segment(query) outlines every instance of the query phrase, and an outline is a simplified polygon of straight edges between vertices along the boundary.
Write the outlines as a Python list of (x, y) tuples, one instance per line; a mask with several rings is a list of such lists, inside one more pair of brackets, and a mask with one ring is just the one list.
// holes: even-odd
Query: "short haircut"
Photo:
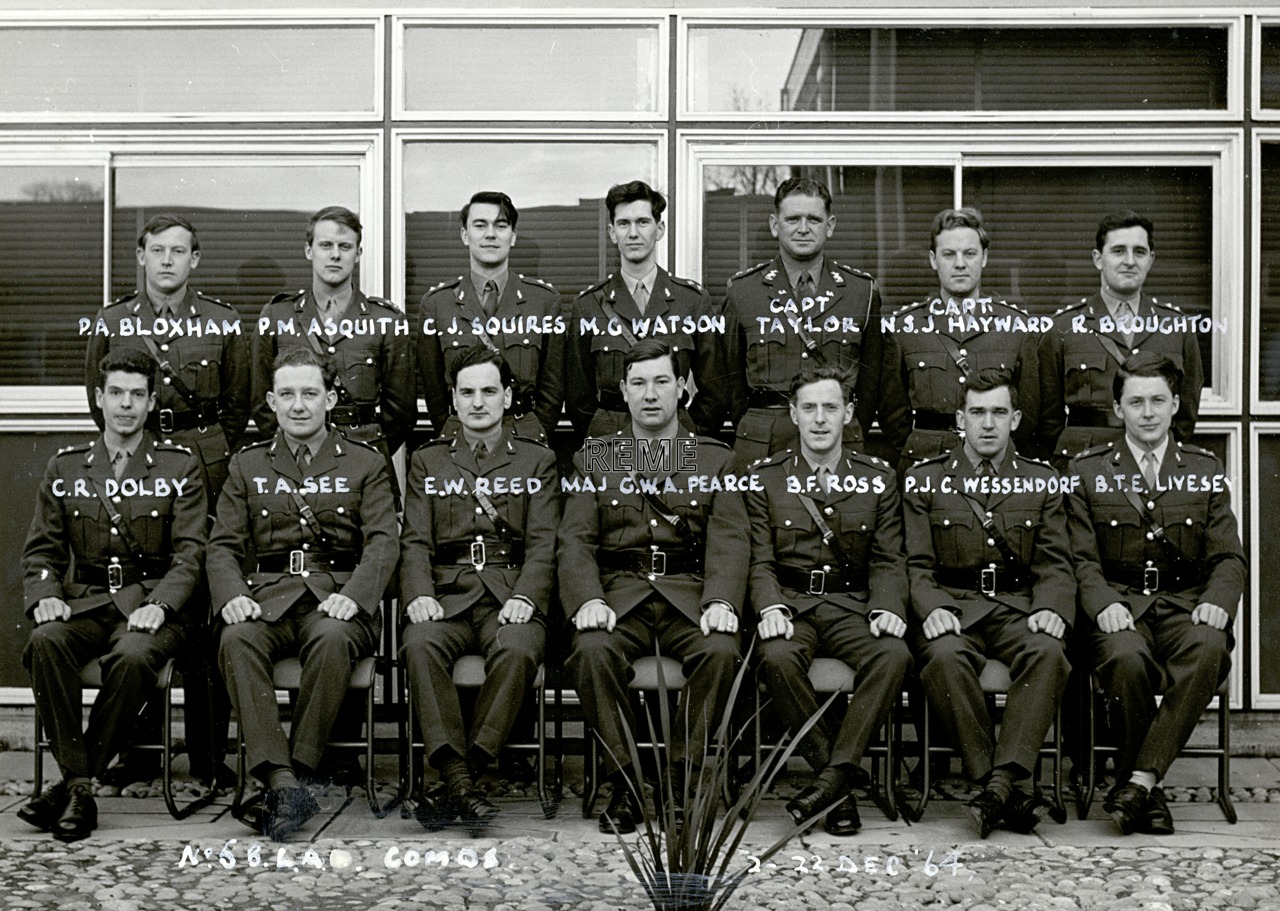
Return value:
[(1167, 356), (1154, 352), (1141, 352), (1126, 359), (1116, 372), (1112, 383), (1113, 398), (1116, 403), (1121, 403), (1125, 381), (1132, 376), (1145, 378), (1160, 377), (1166, 381), (1172, 395), (1179, 396), (1183, 378), (1183, 371)]
[(358, 244), (362, 243), (362, 225), (355, 213), (345, 207), (337, 206), (330, 206), (321, 209), (311, 216), (306, 233), (306, 240), (309, 246), (313, 241), (316, 224), (321, 221), (332, 221), (347, 228), (356, 234)]
[(938, 235), (944, 231), (956, 228), (970, 228), (977, 232), (983, 251), (989, 248), (990, 238), (984, 226), (981, 212), (973, 207), (964, 207), (959, 209), (946, 209), (938, 213), (933, 221), (930, 234), (930, 250), (936, 252), (937, 247), (936, 242)]
[(790, 387), (790, 401), (794, 404), (797, 400), (800, 389), (808, 385), (827, 380), (835, 380), (840, 385), (844, 405), (854, 401), (854, 378), (849, 371), (835, 364), (816, 364), (810, 361), (805, 364), (793, 380)]
[(318, 367), (321, 371), (324, 387), (326, 391), (334, 390), (336, 379), (336, 370), (331, 359), (318, 354), (309, 347), (304, 345), (291, 345), (281, 349), (275, 359), (272, 369), (272, 386), (274, 387), (275, 377), (279, 370), (286, 367), (306, 367), (311, 366)]
[(965, 402), (969, 393), (984, 393), (1003, 387), (1008, 388), (1013, 410), (1019, 410), (1019, 400), (1016, 371), (1006, 368), (997, 368), (993, 367), (980, 370), (968, 378), (965, 385)]
[(481, 191), (474, 194), (467, 204), (463, 206), (460, 212), (460, 223), (465, 227), (468, 221), (471, 207), (476, 204), (489, 204), (497, 206), (499, 210), (499, 217), (507, 220), (514, 230), (518, 224), (518, 211), (509, 196), (503, 192), (493, 191)]
[(147, 235), (155, 235), (171, 228), (177, 227), (186, 229), (191, 234), (191, 248), (193, 252), (199, 251), (200, 247), (198, 235), (195, 227), (190, 221), (183, 217), (171, 214), (161, 214), (153, 217), (145, 224), (138, 238), (137, 245), (139, 249), (145, 248)]
[(616, 207), (641, 200), (650, 204), (655, 221), (661, 221), (667, 205), (664, 196), (642, 181), (636, 180), (627, 183), (615, 185), (609, 189), (605, 199), (610, 223), (614, 220)]
[(623, 357), (623, 381), (627, 379), (631, 366), (637, 363), (666, 357), (670, 361), (673, 374), (678, 378), (682, 375), (676, 353), (666, 342), (655, 338), (649, 338), (638, 341)]
[(1134, 227), (1140, 227), (1144, 229), (1147, 235), (1147, 245), (1150, 250), (1154, 250), (1154, 242), (1153, 223), (1149, 220), (1135, 211), (1126, 209), (1113, 212), (1104, 216), (1099, 223), (1095, 237), (1095, 249), (1101, 252), (1104, 248), (1107, 235), (1113, 231)]
[(513, 387), (513, 372), (508, 363), (501, 353), (494, 351), (483, 345), (475, 345), (465, 350), (457, 357), (452, 360), (447, 372), (447, 379), (449, 388), (455, 390), (458, 376), (465, 368), (486, 364), (491, 364), (498, 368), (501, 384), (504, 389)]
[(147, 353), (139, 349), (120, 348), (109, 351), (99, 362), (99, 378), (96, 388), (104, 391), (107, 375), (112, 372), (121, 372), (141, 375), (146, 378), (148, 394), (155, 393), (157, 370), (157, 362)]
[(779, 209), (783, 200), (792, 195), (803, 195), (815, 197), (821, 199), (828, 214), (830, 214), (832, 205), (832, 197), (828, 188), (822, 182), (809, 178), (789, 178), (780, 184), (774, 194), (774, 202), (775, 212)]

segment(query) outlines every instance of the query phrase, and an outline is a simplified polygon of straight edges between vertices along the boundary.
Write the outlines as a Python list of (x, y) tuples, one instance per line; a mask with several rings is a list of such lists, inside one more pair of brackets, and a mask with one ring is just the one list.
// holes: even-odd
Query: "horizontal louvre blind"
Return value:
[(1265, 399), (1280, 399), (1280, 144), (1264, 143), (1261, 147), (1260, 261), (1256, 265), (1259, 271), (1260, 299), (1258, 303), (1259, 323), (1259, 358), (1260, 396)]
[(1263, 108), (1280, 108), (1280, 26), (1263, 26), (1260, 52), (1261, 72), (1260, 101)]

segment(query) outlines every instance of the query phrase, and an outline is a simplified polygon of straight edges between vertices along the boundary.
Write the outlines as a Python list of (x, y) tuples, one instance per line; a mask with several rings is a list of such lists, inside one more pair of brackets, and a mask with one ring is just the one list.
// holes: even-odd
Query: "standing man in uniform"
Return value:
[[(35, 625), (22, 659), (30, 673), (36, 704), (64, 778), (18, 811), (18, 817), (66, 842), (86, 838), (97, 826), (97, 813), (89, 779), (102, 776), (110, 760), (131, 740), (140, 710), (155, 693), (158, 670), (182, 650), (188, 629), (198, 635), (206, 619), (184, 610), (199, 584), (206, 537), (207, 510), (200, 463), (187, 448), (160, 442), (145, 426), (156, 405), (156, 364), (148, 353), (125, 349), (105, 355), (96, 371), (101, 380), (94, 399), (105, 428), (92, 444), (66, 448), (50, 459), (23, 554), (25, 606)], [(82, 730), (81, 666), (101, 655), (103, 684), (91, 709), (87, 732)]]
[[(999, 824), (1018, 832), (1031, 832), (1048, 807), (1029, 780), (1070, 673), (1063, 639), (1074, 618), (1076, 589), (1060, 477), (1049, 465), (1022, 457), (1009, 441), (1020, 419), (1016, 389), (1008, 372), (986, 369), (970, 378), (956, 420), (965, 442), (946, 455), (920, 463), (908, 471), (904, 489), (904, 523), (913, 616), (920, 625), (913, 631), (913, 648), (930, 708), (940, 716), (952, 743), (957, 744), (970, 776), (986, 786), (967, 806), (983, 839)], [(995, 737), (978, 676), (989, 658), (1008, 665), (1011, 677), (999, 738)]]
[[(196, 291), (188, 283), (201, 258), (197, 229), (187, 219), (167, 214), (150, 218), (137, 241), (136, 258), (144, 277), (143, 288), (98, 311), (86, 353), (86, 389), (93, 418), (101, 430), (106, 424), (97, 397), (102, 381), (100, 362), (107, 353), (119, 350), (140, 350), (158, 364), (157, 407), (151, 411), (146, 427), (162, 441), (187, 447), (200, 461), (210, 514), (227, 478), (228, 460), (243, 442), (250, 411), (250, 341), (234, 308)], [(188, 748), (193, 776), (211, 782), (220, 771), (228, 732), (222, 682), (216, 678), (214, 656), (200, 648), (207, 640), (199, 636), (190, 662), (184, 668), (184, 684), (189, 700)], [(111, 770), (118, 783), (151, 777), (152, 769), (136, 755), (117, 770)], [(158, 719), (150, 718), (144, 723), (158, 731)], [(203, 601), (203, 585), (196, 596)]]
[[(270, 838), (283, 841), (320, 809), (305, 783), (326, 777), (319, 766), (357, 661), (374, 653), (382, 623), (378, 605), (398, 560), (397, 522), (385, 457), (370, 445), (349, 439), (325, 422), (338, 397), (333, 366), (307, 346), (290, 345), (277, 358), (268, 402), (275, 412), (277, 430), (274, 438), (249, 446), (233, 457), (208, 549), (207, 570), (213, 603), (224, 622), (218, 659), (244, 735), (250, 771), (268, 786), (260, 828)], [(281, 728), (272, 680), (273, 662), (294, 651), (302, 661), (302, 675), (289, 738)], [(254, 553), (257, 567), (246, 575), (242, 566), (248, 553)]]
[(1012, 371), (1022, 418), (1013, 437), (1020, 450), (1034, 454), (1038, 445), (1035, 435), (1038, 414), (1037, 325), (1025, 312), (982, 289), (982, 273), (987, 263), (990, 239), (978, 210), (968, 207), (941, 211), (931, 226), (929, 259), (941, 285), (938, 296), (901, 308), (892, 315), (893, 330), (886, 333), (881, 381), (884, 399), (880, 414), (887, 445), (898, 455), (900, 468), (949, 452), (959, 445), (955, 415), (961, 410), (966, 386), (978, 372), (988, 368)]
[[(439, 439), (415, 452), (410, 469), (401, 551), (400, 592), (408, 623), (403, 632), (401, 651), (429, 761), (439, 773), (446, 791), (438, 803), (420, 797), (417, 818), (431, 831), (459, 813), (471, 825), (482, 824), (498, 813), (476, 781), (502, 749), (542, 662), (554, 578), (556, 533), (559, 522), (559, 492), (554, 453), (543, 445), (516, 437), (503, 423), (504, 410), (512, 401), (512, 375), (502, 356), (483, 347), (471, 347), (454, 360), (450, 384), (461, 427), (452, 437)], [(465, 725), (451, 671), (459, 657), (478, 652), (486, 657), (486, 676), (478, 696), (469, 732)]]
[[(1052, 448), (1054, 465), (1063, 470), (1072, 456), (1102, 443), (1119, 440), (1125, 431), (1112, 402), (1113, 383), (1121, 364), (1130, 356), (1153, 351), (1169, 358), (1183, 375), (1180, 403), (1171, 429), (1178, 442), (1189, 442), (1194, 434), (1204, 377), (1197, 335), (1177, 326), (1186, 316), (1176, 307), (1142, 292), (1154, 258), (1153, 222), (1127, 209), (1106, 215), (1098, 225), (1092, 257), (1101, 281), (1099, 292), (1055, 314), (1053, 329), (1041, 338), (1039, 355), (1042, 408), (1042, 436)], [(1174, 331), (1158, 332), (1161, 320)]]
[(681, 661), (686, 682), (669, 751), (675, 800), (681, 801), (686, 781), (698, 781), (694, 763), (719, 726), (740, 658), (739, 615), (743, 605), (749, 562), (746, 513), (741, 493), (727, 489), (734, 462), (733, 453), (721, 443), (680, 430), (676, 410), (684, 386), (676, 356), (664, 342), (646, 338), (626, 353), (622, 391), (632, 416), (631, 425), (604, 441), (589, 437), (575, 458), (576, 476), (571, 484), (560, 535), (559, 572), (561, 599), (576, 629), (567, 666), (573, 675), (588, 726), (603, 743), (614, 792), (599, 822), (602, 832), (632, 833), (641, 812), (630, 786), (637, 772), (629, 764), (624, 725), (634, 734), (638, 732), (626, 689), (632, 662), (655, 651)]
[(807, 362), (844, 367), (854, 378), (856, 419), (844, 429), (844, 443), (856, 450), (873, 424), (879, 400), (880, 330), (880, 296), (873, 276), (824, 257), (824, 246), (835, 230), (831, 193), (823, 183), (809, 178), (791, 178), (781, 183), (774, 195), (775, 212), (769, 216), (770, 231), (780, 245), (776, 258), (735, 275), (729, 282), (725, 306), (726, 330), (724, 367), (710, 372), (709, 380), (734, 384), (730, 418), (736, 428), (735, 450), (745, 464), (795, 446), (798, 432), (789, 417), (790, 383)]
[[(671, 275), (657, 265), (656, 248), (665, 233), (665, 197), (640, 180), (611, 187), (604, 200), (609, 214), (608, 236), (620, 253), (620, 271), (583, 291), (574, 304), (569, 329), (565, 390), (568, 415), (578, 433), (603, 438), (630, 425), (630, 415), (619, 389), (624, 355), (640, 339), (659, 333), (678, 356), (682, 379), (696, 382), (696, 393), (686, 412), (682, 401), (680, 412), (681, 425), (707, 435), (720, 432), (727, 410), (725, 377), (711, 377), (717, 347), (723, 344), (723, 338), (701, 330), (698, 324), (708, 322), (714, 311), (708, 293), (696, 282)], [(674, 323), (675, 331), (663, 328)]]
[(470, 274), (433, 286), (422, 298), (418, 326), (422, 333), (417, 342), (417, 368), (434, 431), (440, 436), (451, 436), (458, 422), (450, 413), (451, 398), (447, 381), (453, 359), (467, 348), (479, 345), (502, 354), (514, 375), (514, 396), (508, 418), (519, 436), (545, 443), (551, 438), (561, 413), (564, 397), (564, 360), (567, 311), (555, 289), (546, 281), (509, 272), (509, 256), (517, 238), (518, 211), (506, 193), (485, 191), (476, 193), (460, 212), (462, 244), (469, 249)]
[(759, 620), (762, 671), (772, 703), (791, 732), (799, 730), (820, 708), (807, 672), (815, 657), (833, 657), (845, 662), (855, 672), (855, 687), (837, 732), (822, 724), (812, 727), (799, 750), (819, 776), (785, 807), (799, 825), (827, 806), (824, 829), (835, 836), (852, 835), (861, 825), (850, 783), (870, 738), (885, 722), (912, 661), (905, 640), (908, 592), (898, 480), (893, 469), (879, 459), (853, 453), (842, 446), (842, 427), (853, 420), (852, 385), (841, 368), (808, 364), (793, 382), (790, 417), (799, 429), (800, 449), (779, 453), (754, 468), (764, 489), (747, 491), (746, 500), (751, 532), (750, 602)]
[(388, 300), (364, 295), (354, 283), (353, 274), (362, 254), (362, 226), (357, 216), (345, 207), (331, 206), (317, 211), (309, 220), (304, 251), (312, 267), (312, 287), (278, 295), (263, 308), (254, 341), (253, 403), (255, 423), (264, 434), (274, 434), (278, 417), (267, 403), (277, 355), (291, 347), (306, 347), (330, 362), (336, 372), (334, 391), (338, 398), (327, 419), (351, 440), (367, 443), (383, 453), (393, 488), (397, 485), (391, 458), (407, 439), (417, 420), (410, 328), (407, 318)]
[[(1171, 834), (1174, 826), (1160, 783), (1231, 667), (1232, 627), (1246, 579), (1246, 564), (1229, 493), (1232, 480), (1215, 454), (1172, 438), (1171, 429), (1180, 411), (1181, 372), (1172, 359), (1150, 350), (1126, 359), (1113, 380), (1114, 412), (1123, 422), (1123, 438), (1085, 451), (1070, 462), (1081, 483), (1069, 497), (1070, 529), (1083, 610), (1091, 620), (1087, 633), (1097, 675), (1106, 697), (1107, 716), (1118, 745), (1116, 784), (1104, 805), (1123, 833)], [(1158, 710), (1154, 699), (1162, 680), (1167, 680)]]

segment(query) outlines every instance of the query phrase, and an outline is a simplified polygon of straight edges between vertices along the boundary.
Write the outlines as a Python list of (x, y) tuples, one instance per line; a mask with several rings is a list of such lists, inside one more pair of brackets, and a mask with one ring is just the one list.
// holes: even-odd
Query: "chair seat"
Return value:
[(854, 671), (843, 661), (831, 658), (815, 658), (809, 669), (808, 676), (815, 692), (823, 693), (842, 692), (853, 692), (855, 679)]
[[(473, 654), (461, 656), (455, 663), (452, 676), (454, 686), (466, 688), (476, 688), (482, 685), (486, 679), (485, 662), (484, 656)], [(545, 675), (545, 669), (543, 665), (539, 665), (535, 679), (532, 684), (534, 688), (540, 688), (544, 685)]]
[(988, 660), (979, 678), (980, 685), (984, 693), (1007, 693), (1012, 686), (1012, 682), (1009, 667), (1001, 662), (994, 660)]
[[(276, 689), (300, 689), (301, 685), (302, 666), (299, 658), (292, 656), (275, 663), (273, 671), (273, 684)], [(371, 656), (360, 659), (353, 669), (349, 688), (362, 690), (371, 688), (374, 684), (376, 665), (376, 659)]]
[(634, 690), (659, 690), (658, 666), (661, 661), (663, 683), (668, 690), (681, 690), (686, 683), (681, 664), (673, 658), (648, 656), (639, 659), (633, 663), (634, 676), (627, 686)]
[[(82, 686), (86, 688), (100, 689), (103, 684), (102, 677), (101, 658), (94, 658), (81, 668), (80, 675)], [(162, 689), (169, 685), (174, 669), (174, 659), (167, 659), (157, 675), (156, 686)]]

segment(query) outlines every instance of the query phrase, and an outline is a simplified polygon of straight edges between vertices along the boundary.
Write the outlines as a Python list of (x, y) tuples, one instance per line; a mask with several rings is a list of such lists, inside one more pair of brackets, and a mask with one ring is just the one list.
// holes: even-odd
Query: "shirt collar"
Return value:
[[(307, 443), (311, 458), (313, 459), (317, 456), (327, 440), (330, 432), (326, 429), (324, 435)], [(285, 435), (286, 443), (292, 456), (296, 460), (298, 456), (299, 450), (303, 444), (301, 441), (294, 441)]]
[(322, 307), (331, 302), (335, 303), (337, 312), (341, 312), (345, 311), (353, 298), (354, 294), (354, 285), (348, 284), (344, 290), (337, 295), (322, 294), (313, 288), (313, 295), (316, 299), (317, 305)]
[(807, 269), (798, 270), (793, 272), (788, 268), (787, 270), (788, 280), (792, 289), (797, 288), (803, 275), (807, 274), (811, 276), (815, 292), (819, 285), (822, 273), (822, 260), (818, 259)]
[(500, 275), (491, 278), (487, 278), (474, 271), (471, 272), (470, 276), (473, 288), (479, 298), (483, 298), (483, 290), (487, 282), (492, 281), (496, 284), (498, 293), (497, 296), (499, 300), (503, 297), (507, 285), (509, 281), (509, 270), (504, 270)]
[(651, 296), (652, 294), (657, 273), (657, 264), (651, 266), (650, 270), (642, 276), (638, 277), (633, 277), (623, 272), (622, 278), (629, 292), (634, 296), (637, 291), (637, 287), (642, 283)]
[(1120, 298), (1110, 293), (1107, 289), (1104, 288), (1099, 292), (1112, 318), (1116, 318), (1121, 305), (1125, 305), (1128, 309), (1128, 313), (1137, 314), (1140, 300), (1140, 293), (1128, 298)]
[(1143, 457), (1149, 451), (1154, 453), (1156, 461), (1156, 471), (1159, 472), (1169, 445), (1170, 436), (1167, 432), (1162, 442), (1151, 451), (1133, 441), (1126, 432), (1124, 438), (1136, 462), (1141, 470)]
[(841, 448), (837, 448), (830, 458), (823, 462), (814, 462), (807, 454), (802, 452), (805, 460), (809, 465), (812, 472), (817, 474), (821, 467), (826, 467), (832, 474), (836, 474), (840, 466), (843, 453)]
[[(966, 441), (963, 445), (964, 453), (975, 470), (978, 469), (984, 457), (978, 453)], [(995, 474), (999, 474), (1001, 468), (1004, 460), (1006, 450), (1002, 450), (1001, 452), (993, 456), (988, 459), (992, 464)]]

